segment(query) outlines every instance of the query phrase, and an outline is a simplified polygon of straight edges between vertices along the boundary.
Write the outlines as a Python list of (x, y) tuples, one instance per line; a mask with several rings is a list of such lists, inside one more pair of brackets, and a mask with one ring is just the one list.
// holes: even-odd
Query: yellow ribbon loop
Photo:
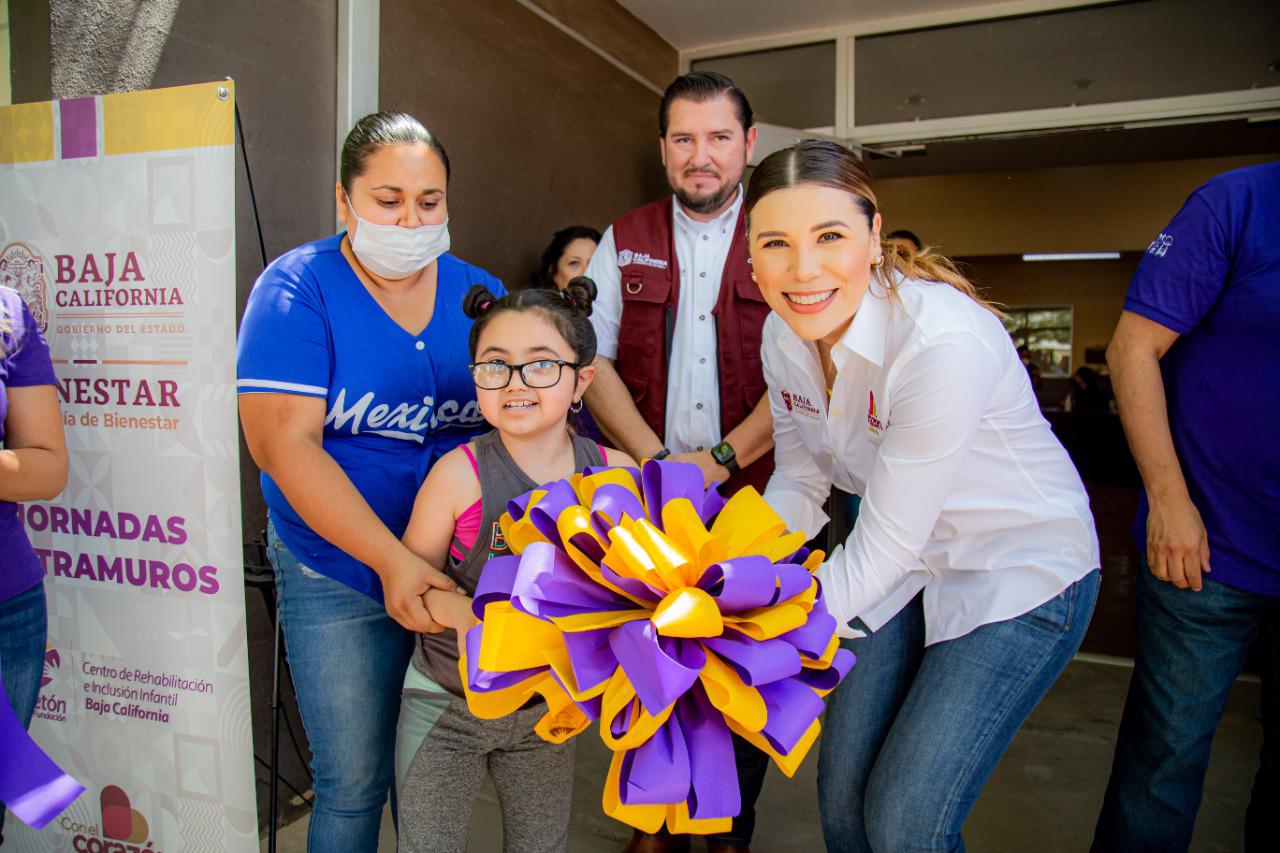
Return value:
[(660, 635), (672, 637), (693, 638), (718, 637), (724, 633), (724, 621), (716, 601), (705, 591), (696, 587), (684, 587), (668, 594), (654, 611), (651, 620)]
[(740, 725), (733, 718), (726, 718), (726, 722), (730, 729), (772, 758), (782, 772), (789, 777), (793, 777), (820, 733), (820, 724), (818, 720), (813, 721), (790, 752), (781, 755), (765, 737)]
[[(638, 747), (647, 741), (670, 717), (675, 707), (673, 703), (654, 716), (643, 709), (642, 703), (631, 701), (636, 698), (636, 693), (622, 669), (618, 668), (608, 683), (602, 700), (600, 732), (602, 740), (610, 749), (622, 751)], [(622, 736), (613, 736), (612, 725), (615, 719), (624, 712), (628, 714), (628, 729)]]
[(610, 468), (582, 478), (575, 486), (575, 490), (582, 504), (587, 507), (591, 506), (597, 489), (606, 484), (615, 484), (624, 487), (639, 499), (643, 499), (636, 486), (634, 479), (625, 468)]
[(690, 556), (679, 548), (673, 540), (668, 537), (648, 520), (639, 520), (629, 528), (636, 546), (643, 550), (653, 565), (653, 570), (662, 580), (664, 586), (669, 590), (677, 589), (688, 584), (687, 577), (692, 566)]
[(764, 700), (756, 689), (744, 683), (735, 671), (712, 652), (708, 650), (705, 664), (699, 678), (713, 706), (720, 710), (727, 720), (736, 720), (740, 726), (749, 731), (761, 731), (767, 720), (767, 710)]
[(751, 548), (785, 533), (785, 523), (754, 489), (742, 489), (730, 498), (713, 523), (710, 534), (723, 541), (730, 558), (742, 555)]
[(708, 567), (727, 558), (727, 553), (722, 542), (714, 537), (707, 531), (691, 501), (685, 497), (671, 501), (662, 508), (662, 519), (666, 533), (682, 552), (690, 556), (691, 564), (686, 571), (685, 585), (695, 585)]
[(564, 640), (554, 625), (517, 610), (509, 601), (494, 601), (487, 604), (484, 610), (484, 626), (478, 663), (480, 668), (489, 671), (500, 672), (535, 668), (547, 664), (547, 650), (563, 648)]

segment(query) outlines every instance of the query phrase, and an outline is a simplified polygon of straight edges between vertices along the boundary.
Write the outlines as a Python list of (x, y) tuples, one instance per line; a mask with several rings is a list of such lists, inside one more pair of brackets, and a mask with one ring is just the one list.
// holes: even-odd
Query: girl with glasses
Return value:
[(568, 413), (577, 410), (592, 378), (596, 341), (589, 317), (596, 289), (589, 279), (576, 279), (563, 291), (528, 289), (499, 298), (482, 285), (473, 287), (464, 301), (464, 313), (475, 320), (470, 334), (471, 368), (480, 410), (494, 430), (446, 454), (432, 470), (418, 494), (403, 542), (430, 565), (443, 567), (459, 591), (429, 590), (423, 598), (433, 620), (446, 628), (445, 632), (419, 634), (407, 683), (417, 699), (406, 693), (404, 720), (437, 717), (409, 763), (400, 790), (400, 849), (464, 851), (472, 804), (486, 771), (492, 776), (502, 807), (506, 851), (561, 851), (566, 845), (573, 780), (573, 745), (545, 742), (533, 729), (546, 710), (540, 697), (512, 716), (497, 720), (481, 720), (467, 710), (459, 669), (459, 644), (475, 620), (470, 597), (489, 558), (509, 553), (498, 522), (510, 500), (545, 483), (567, 478), (589, 466), (636, 465), (628, 455), (569, 432)]

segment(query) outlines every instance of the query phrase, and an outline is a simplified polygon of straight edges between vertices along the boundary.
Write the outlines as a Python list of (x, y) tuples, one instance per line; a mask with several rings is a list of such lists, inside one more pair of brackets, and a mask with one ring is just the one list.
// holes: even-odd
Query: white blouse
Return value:
[(858, 520), (848, 539), (818, 570), (828, 607), (841, 624), (841, 636), (860, 636), (843, 623), (859, 616), (873, 632), (886, 623), (923, 588), (927, 644), (960, 637), (981, 625), (1016, 617), (1039, 606), (1100, 565), (1097, 538), (1085, 491), (1072, 462), (1040, 413), (1026, 373), (1000, 320), (962, 293), (945, 284), (903, 280), (893, 296), (874, 283), (831, 356), (838, 372), (829, 403), (815, 345), (799, 339), (775, 313), (766, 322), (762, 355), (774, 423), (776, 469), (764, 497), (792, 528), (814, 536), (828, 520), (822, 508), (832, 486), (864, 496)]

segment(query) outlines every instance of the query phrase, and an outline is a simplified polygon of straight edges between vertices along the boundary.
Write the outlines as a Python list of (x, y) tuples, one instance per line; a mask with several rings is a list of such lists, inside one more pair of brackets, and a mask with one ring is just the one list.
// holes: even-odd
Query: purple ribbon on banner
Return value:
[(75, 800), (85, 789), (56, 765), (35, 742), (22, 724), (5, 696), (3, 688), (3, 673), (0, 671), (0, 798), (14, 815), (35, 829), (40, 830)]

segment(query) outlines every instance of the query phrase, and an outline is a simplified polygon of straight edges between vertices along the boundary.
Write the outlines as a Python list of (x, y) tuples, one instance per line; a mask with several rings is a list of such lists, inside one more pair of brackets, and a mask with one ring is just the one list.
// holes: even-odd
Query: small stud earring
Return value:
[(758, 280), (756, 275), (753, 270), (750, 274), (752, 281), (758, 283)]

